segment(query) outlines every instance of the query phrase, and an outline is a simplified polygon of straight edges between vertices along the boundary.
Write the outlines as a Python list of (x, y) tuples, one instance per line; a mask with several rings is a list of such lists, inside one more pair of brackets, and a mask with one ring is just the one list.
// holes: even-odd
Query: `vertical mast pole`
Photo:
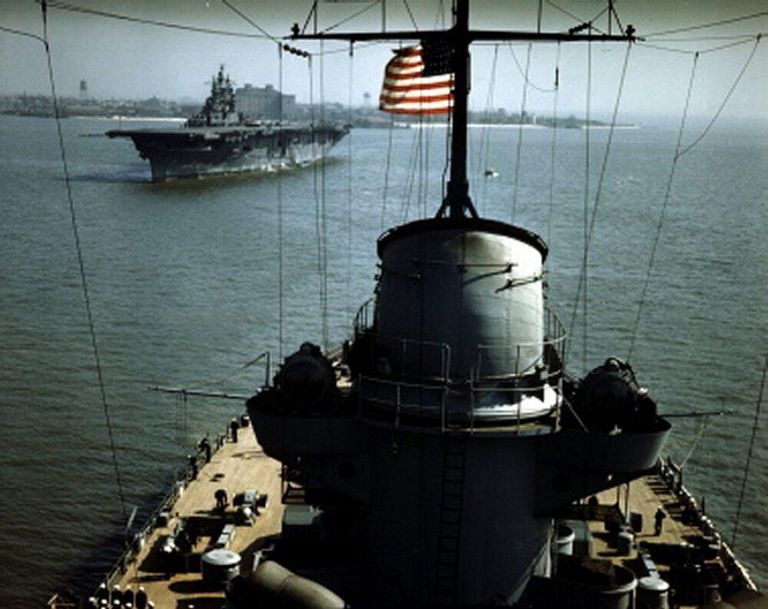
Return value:
[(466, 168), (467, 150), (467, 113), (469, 86), (469, 0), (458, 0), (456, 6), (455, 25), (451, 33), (454, 50), (455, 73), (454, 80), (454, 95), (450, 177), (443, 209), (447, 206), (450, 218), (459, 218), (464, 216), (465, 208), (473, 217), (477, 216), (469, 196)]

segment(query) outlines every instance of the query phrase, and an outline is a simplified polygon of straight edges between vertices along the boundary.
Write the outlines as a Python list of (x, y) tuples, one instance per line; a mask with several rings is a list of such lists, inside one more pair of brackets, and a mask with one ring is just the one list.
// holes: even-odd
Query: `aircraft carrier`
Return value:
[(270, 172), (308, 165), (322, 158), (350, 129), (345, 125), (303, 123), (278, 120), (248, 120), (236, 110), (235, 95), (229, 77), (224, 75), (223, 66), (212, 80), (211, 92), (199, 114), (187, 121), (183, 128), (111, 130), (105, 134), (111, 138), (131, 138), (142, 159), (150, 160), (152, 182), (163, 182), (169, 179), (195, 177), (212, 174), (224, 174), (248, 172)]

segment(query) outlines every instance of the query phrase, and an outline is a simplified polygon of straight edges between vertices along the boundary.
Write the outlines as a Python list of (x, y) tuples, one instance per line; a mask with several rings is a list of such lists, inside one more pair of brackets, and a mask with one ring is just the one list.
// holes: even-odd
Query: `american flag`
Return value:
[(386, 112), (404, 114), (442, 114), (451, 112), (453, 105), (453, 48), (447, 41), (436, 41), (423, 41), (418, 45), (403, 48), (395, 51), (395, 56), (387, 63), (380, 99), (380, 109)]

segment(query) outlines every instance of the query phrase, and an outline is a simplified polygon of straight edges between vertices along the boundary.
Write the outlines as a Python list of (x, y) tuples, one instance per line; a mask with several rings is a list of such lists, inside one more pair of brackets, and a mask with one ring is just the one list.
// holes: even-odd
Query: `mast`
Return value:
[[(622, 34), (581, 34), (592, 29), (592, 22), (581, 23), (565, 32), (540, 32), (540, 21), (536, 32), (469, 30), (469, 0), (456, 0), (453, 27), (447, 30), (442, 30), (344, 33), (328, 32), (318, 32), (316, 23), (314, 33), (304, 33), (295, 23), (290, 39), (366, 41), (379, 40), (439, 40), (453, 44), (454, 96), (452, 116), (450, 172), (445, 197), (436, 215), (453, 219), (478, 216), (470, 197), (467, 175), (467, 133), (468, 99), (470, 88), (470, 45), (474, 40), (493, 41), (539, 41), (562, 42), (589, 41), (619, 41), (632, 42), (642, 39), (635, 36), (633, 25), (628, 25)], [(609, 2), (609, 25), (614, 14), (613, 3)], [(317, 18), (317, 5), (312, 8)]]
[(470, 198), (466, 167), (467, 155), (467, 126), (470, 58), (469, 49), (470, 42), (469, 31), (469, 0), (458, 0), (456, 7), (455, 24), (450, 36), (453, 43), (454, 83), (453, 127), (451, 141), (450, 177), (446, 197), (437, 215), (442, 216), (447, 207), (449, 218), (464, 217), (466, 211), (473, 217), (478, 217)]

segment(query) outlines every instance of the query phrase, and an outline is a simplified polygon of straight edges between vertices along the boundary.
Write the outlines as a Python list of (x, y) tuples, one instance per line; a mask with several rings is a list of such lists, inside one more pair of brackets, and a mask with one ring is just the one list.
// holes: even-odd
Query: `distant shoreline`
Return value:
[[(488, 128), (511, 129), (550, 129), (554, 128), (559, 129), (580, 130), (584, 130), (588, 128), (591, 130), (600, 129), (600, 130), (617, 129), (631, 130), (640, 129), (640, 125), (634, 124), (624, 124), (612, 126), (607, 124), (587, 124), (570, 126), (558, 125), (546, 125), (526, 123), (468, 123), (467, 128)], [(448, 123), (438, 123), (427, 124), (413, 123), (401, 123), (405, 126), (418, 129), (425, 128), (446, 128)]]

